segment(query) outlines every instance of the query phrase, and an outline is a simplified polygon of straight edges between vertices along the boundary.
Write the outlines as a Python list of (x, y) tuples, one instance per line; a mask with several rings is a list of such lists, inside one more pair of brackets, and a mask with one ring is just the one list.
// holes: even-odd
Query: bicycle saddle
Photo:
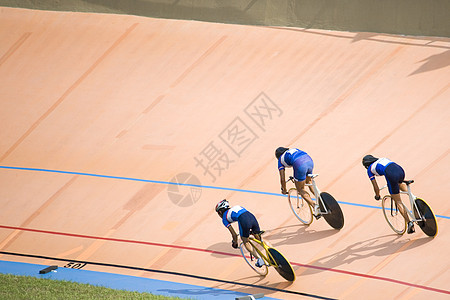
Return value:
[(402, 182), (408, 185), (414, 183), (414, 180), (405, 180)]

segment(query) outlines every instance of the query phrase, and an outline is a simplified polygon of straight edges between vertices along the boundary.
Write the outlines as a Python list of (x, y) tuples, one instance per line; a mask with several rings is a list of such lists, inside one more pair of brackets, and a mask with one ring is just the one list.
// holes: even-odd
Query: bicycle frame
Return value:
[[(322, 199), (320, 195), (322, 193), (321, 192), (317, 186), (314, 179), (316, 177), (320, 175), (318, 174), (308, 174), (307, 176), (311, 178), (311, 183), (307, 184), (305, 182), (305, 186), (311, 186), (313, 189), (316, 200), (315, 202), (318, 204), (321, 203), (321, 209), (323, 208), (324, 211), (321, 211), (321, 214), (328, 214), (330, 213), (328, 210), (326, 205), (324, 204)], [(293, 182), (294, 182), (295, 185), (294, 179), (291, 175), (290, 177), (289, 180)]]
[[(249, 242), (252, 246), (253, 248), (261, 257), (266, 262), (271, 266), (277, 266), (274, 264), (275, 260), (272, 256), (268, 250), (268, 245), (264, 242), (261, 240), (260, 242), (258, 239), (254, 238), (249, 238)], [(264, 248), (265, 252), (265, 254), (260, 250), (256, 247), (255, 247), (253, 243), (256, 243), (260, 245)]]
[[(417, 198), (412, 192), (410, 185), (411, 184), (406, 184), (407, 187), (407, 191), (401, 191), (400, 189), (400, 194), (404, 194), (408, 195), (411, 210), (406, 207), (406, 205), (403, 206), (406, 208), (406, 211), (410, 218), (410, 220), (414, 222), (423, 221), (424, 219), (417, 206), (415, 202)], [(417, 219), (412, 212), (414, 207), (415, 210), (418, 214), (420, 218)], [(380, 191), (386, 188), (387, 188), (387, 184), (380, 189)], [(395, 201), (392, 199), (391, 197), (391, 201)]]

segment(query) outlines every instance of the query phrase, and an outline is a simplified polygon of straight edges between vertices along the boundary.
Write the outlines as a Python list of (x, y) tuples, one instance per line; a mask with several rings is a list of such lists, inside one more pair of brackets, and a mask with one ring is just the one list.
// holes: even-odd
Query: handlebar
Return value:
[[(320, 175), (318, 174), (308, 174), (306, 175), (312, 179)], [(295, 178), (293, 176), (289, 176), (288, 180), (285, 181), (287, 182), (291, 181), (294, 182)]]

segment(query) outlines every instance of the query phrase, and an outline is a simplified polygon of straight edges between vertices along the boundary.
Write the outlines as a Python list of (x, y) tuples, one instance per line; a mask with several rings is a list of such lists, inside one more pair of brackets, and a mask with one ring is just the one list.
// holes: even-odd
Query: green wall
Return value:
[(400, 34), (420, 36), (431, 36), (450, 37), (450, 0), (0, 0), (0, 6), (6, 6), (59, 11), (73, 11), (127, 14), (152, 17), (195, 20), (242, 24), (288, 26), (306, 28), (324, 29)]

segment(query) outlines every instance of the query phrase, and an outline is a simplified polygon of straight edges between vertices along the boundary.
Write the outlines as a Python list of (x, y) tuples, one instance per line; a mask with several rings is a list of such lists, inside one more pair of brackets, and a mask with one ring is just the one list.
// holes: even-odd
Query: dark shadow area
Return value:
[(312, 229), (305, 225), (292, 225), (290, 226), (282, 227), (266, 232), (265, 236), (270, 243), (275, 247), (283, 245), (289, 245), (306, 243), (318, 240), (327, 238), (335, 234), (339, 233), (339, 230), (329, 229), (321, 231), (317, 231)]
[[(241, 253), (239, 249), (236, 249), (232, 248), (231, 243), (231, 239), (230, 242), (223, 242), (212, 245), (206, 249), (206, 250), (210, 252), (213, 257), (219, 258), (223, 258), (229, 256), (241, 256)], [(244, 259), (242, 263), (245, 263)]]
[(246, 295), (244, 294), (240, 294), (243, 292), (239, 291), (239, 292), (235, 291), (222, 289), (220, 290), (212, 288), (204, 288), (198, 287), (200, 288), (180, 289), (159, 289), (156, 291), (163, 292), (174, 294), (182, 294), (189, 298), (198, 296), (207, 295), (212, 297), (217, 296), (229, 296), (231, 300), (237, 297)]
[(407, 243), (410, 243), (410, 239), (405, 239), (405, 237), (394, 235), (387, 235), (385, 236), (378, 237), (355, 243), (340, 251), (323, 257), (314, 262), (314, 266), (319, 267), (319, 268), (309, 268), (302, 274), (302, 276), (324, 271), (320, 268), (331, 269), (347, 264), (349, 264), (356, 260), (362, 260), (373, 256), (386, 257), (401, 251), (410, 250), (422, 246), (433, 239), (425, 237), (416, 240), (407, 247), (403, 248)]
[[(236, 282), (245, 283), (243, 282), (247, 283), (251, 286), (240, 286), (238, 285), (234, 287), (230, 287), (230, 284), (223, 283), (219, 283), (213, 286), (213, 288), (220, 289), (225, 289), (246, 294), (250, 295), (251, 294), (255, 294), (255, 288), (257, 291), (257, 293), (262, 293), (269, 297), (271, 293), (272, 294), (277, 291), (256, 287), (259, 286), (264, 287), (270, 285), (267, 280), (264, 276), (260, 276), (255, 273), (255, 276), (246, 277), (240, 278), (235, 279)], [(279, 283), (273, 285), (276, 287)]]
[[(313, 297), (311, 298), (316, 298), (316, 295), (308, 294), (298, 291), (289, 290), (288, 288), (294, 283), (292, 282), (284, 281), (280, 276), (281, 280), (273, 283), (269, 283), (269, 281), (264, 277), (256, 275), (258, 277), (248, 277), (238, 278), (234, 281), (242, 283), (245, 282), (249, 286), (237, 286), (231, 289), (229, 284), (225, 284), (219, 283), (212, 288), (221, 289), (225, 289), (237, 291), (246, 294), (255, 294), (255, 289), (257, 289), (256, 293), (262, 293), (268, 297), (274, 293), (279, 292), (284, 293), (287, 295), (291, 294)], [(270, 271), (276, 272), (272, 267)], [(252, 279), (257, 279), (249, 282), (248, 281)]]
[[(309, 227), (304, 225), (291, 225), (266, 231), (263, 236), (263, 239), (268, 241), (268, 243), (274, 247), (277, 247), (283, 245), (292, 245), (306, 243), (327, 238), (335, 234), (339, 233), (339, 230), (331, 229), (320, 231), (309, 229)], [(229, 256), (241, 256), (240, 250), (232, 248), (231, 242), (221, 242), (210, 246), (206, 249), (213, 257), (222, 258)]]
[(444, 68), (450, 65), (450, 50), (445, 51), (439, 54), (433, 55), (419, 62), (423, 63), (417, 70), (410, 74), (410, 76), (415, 75), (421, 73), (432, 71), (439, 69)]
[(352, 43), (359, 42), (357, 41), (369, 40), (379, 35), (380, 34), (375, 33), (363, 32), (359, 32), (357, 33), (356, 33), (352, 40)]

